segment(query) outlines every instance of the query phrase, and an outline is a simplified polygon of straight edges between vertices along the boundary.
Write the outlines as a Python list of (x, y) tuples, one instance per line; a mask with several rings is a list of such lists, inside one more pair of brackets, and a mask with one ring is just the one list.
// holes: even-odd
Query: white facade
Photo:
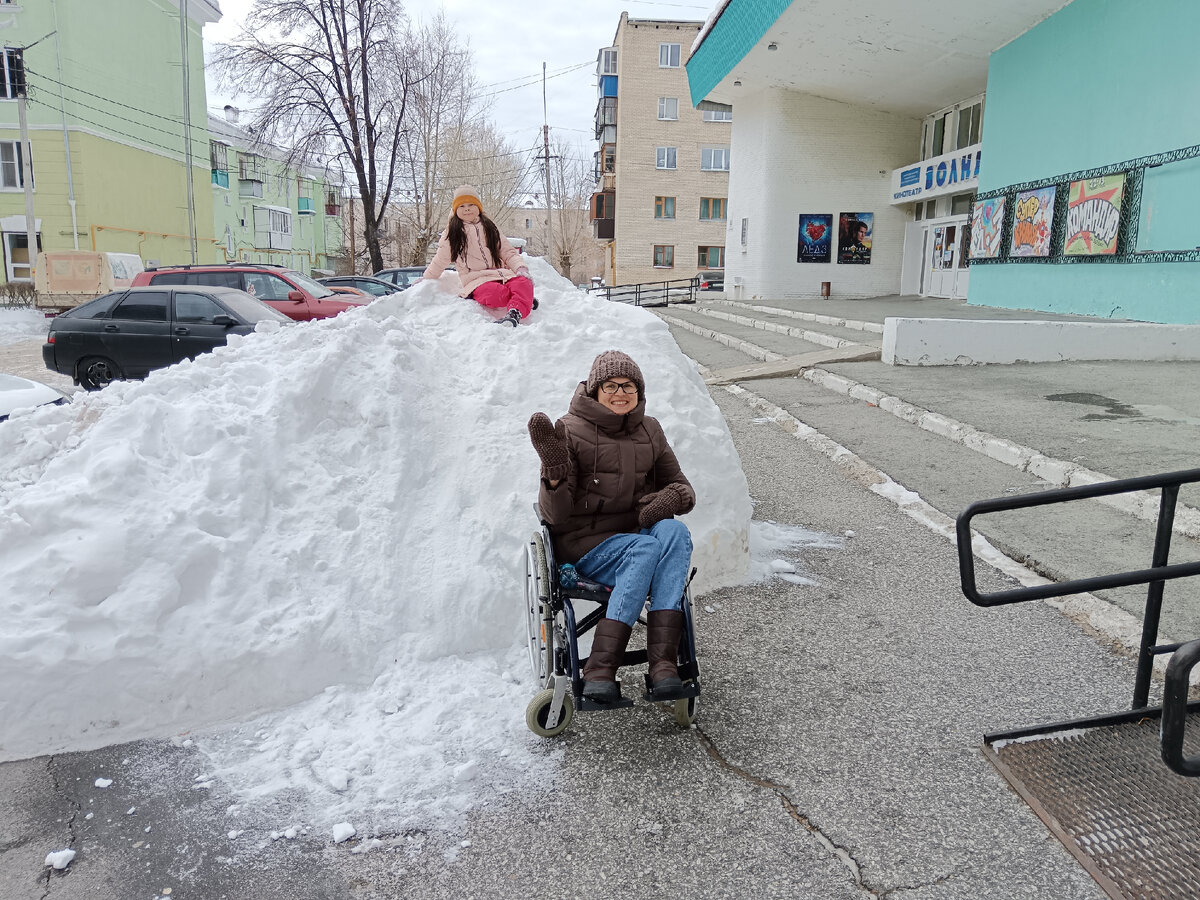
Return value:
[[(736, 299), (821, 297), (822, 282), (829, 282), (831, 296), (860, 298), (895, 294), (900, 283), (907, 211), (891, 204), (891, 172), (910, 158), (920, 131), (920, 119), (772, 87), (737, 99), (734, 106), (727, 238), (725, 294)], [(873, 212), (871, 262), (866, 265), (838, 264), (836, 232), (831, 263), (798, 263), (797, 258), (800, 214), (831, 214), (835, 231), (842, 212)]]

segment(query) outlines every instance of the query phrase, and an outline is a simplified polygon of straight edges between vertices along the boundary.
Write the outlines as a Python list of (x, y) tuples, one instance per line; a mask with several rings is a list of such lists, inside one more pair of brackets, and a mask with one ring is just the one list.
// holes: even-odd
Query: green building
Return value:
[(238, 110), (227, 106), (223, 116), (210, 115), (207, 119), (210, 148), (213, 224), (221, 261), (261, 262), (283, 265), (307, 274), (333, 274), (334, 268), (331, 258), (341, 255), (344, 242), (340, 183), (333, 183), (324, 171), (286, 166), (286, 152), (257, 143), (250, 132), (238, 125)]

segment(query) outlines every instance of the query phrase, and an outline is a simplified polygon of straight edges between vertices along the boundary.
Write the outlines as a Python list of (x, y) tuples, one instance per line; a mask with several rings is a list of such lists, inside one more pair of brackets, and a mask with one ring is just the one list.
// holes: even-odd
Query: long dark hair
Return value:
[[(455, 211), (451, 213), (447, 231), (452, 260), (457, 261), (466, 250), (466, 240), (464, 224), (458, 217)], [(486, 247), (492, 258), (492, 268), (499, 268), (501, 264), (500, 243), (500, 235), (497, 225), (480, 211), (480, 221), (484, 229)]]

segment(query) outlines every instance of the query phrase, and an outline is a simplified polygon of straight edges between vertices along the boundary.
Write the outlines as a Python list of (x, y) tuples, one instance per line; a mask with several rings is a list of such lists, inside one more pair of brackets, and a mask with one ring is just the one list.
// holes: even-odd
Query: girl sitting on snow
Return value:
[(424, 279), (437, 279), (453, 261), (463, 288), (458, 296), (471, 298), (485, 307), (507, 309), (507, 314), (497, 322), (516, 326), (538, 304), (533, 295), (533, 285), (521, 256), (500, 233), (498, 228), (483, 212), (476, 192), (469, 184), (456, 188), (447, 229), (441, 236), (435, 257), (422, 274)]
[(604, 618), (595, 627), (591, 652), (583, 672), (585, 698), (609, 704), (621, 697), (615, 678), (632, 631), (649, 593), (651, 601), (647, 620), (647, 648), (651, 689), (656, 700), (678, 699), (685, 690), (676, 667), (678, 647), (685, 621), (681, 606), (693, 547), (687, 526), (672, 517), (691, 511), (696, 497), (656, 419), (645, 415), (644, 382), (640, 369), (628, 355), (611, 349), (595, 357), (587, 380), (577, 386), (567, 414), (553, 425), (544, 413), (534, 413), (527, 426), (541, 464), (539, 512), (551, 530), (557, 563), (573, 563), (579, 575), (613, 587)]

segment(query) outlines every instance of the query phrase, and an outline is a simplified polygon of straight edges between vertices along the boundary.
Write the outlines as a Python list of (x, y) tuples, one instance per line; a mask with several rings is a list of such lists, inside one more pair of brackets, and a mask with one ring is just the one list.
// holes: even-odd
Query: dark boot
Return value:
[(604, 618), (595, 627), (591, 651), (582, 674), (585, 682), (583, 692), (584, 697), (600, 702), (610, 703), (620, 699), (620, 690), (616, 680), (616, 673), (623, 661), (624, 653), (632, 631), (631, 626), (617, 620)]
[(647, 650), (651, 690), (655, 699), (672, 700), (682, 696), (684, 688), (677, 669), (678, 648), (685, 620), (682, 610), (651, 610), (647, 616)]
[(503, 318), (496, 320), (496, 324), (504, 324), (511, 325), (515, 328), (521, 322), (522, 317), (519, 311), (515, 309), (509, 309)]

